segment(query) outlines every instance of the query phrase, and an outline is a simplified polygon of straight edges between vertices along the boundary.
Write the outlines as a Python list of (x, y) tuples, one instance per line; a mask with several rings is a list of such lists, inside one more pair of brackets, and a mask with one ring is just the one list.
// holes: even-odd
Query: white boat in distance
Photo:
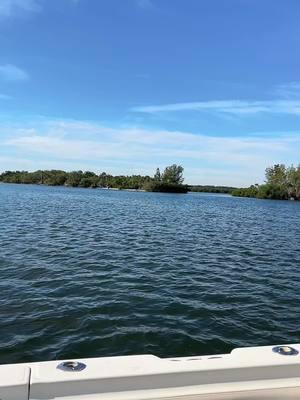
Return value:
[(237, 400), (268, 399), (273, 400), (300, 399), (300, 343), (290, 345), (270, 346), (234, 349), (230, 354), (207, 356), (162, 359), (152, 355), (145, 355), (97, 358), (4, 365), (0, 365), (0, 400), (50, 399), (83, 400), (159, 400)]

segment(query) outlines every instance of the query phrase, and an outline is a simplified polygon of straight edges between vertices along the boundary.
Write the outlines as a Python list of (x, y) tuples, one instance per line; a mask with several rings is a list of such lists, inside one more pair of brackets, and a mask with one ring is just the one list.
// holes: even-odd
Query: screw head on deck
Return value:
[(273, 347), (272, 351), (281, 355), (297, 355), (299, 354), (298, 350), (290, 346), (275, 346), (277, 347)]
[(59, 369), (63, 371), (74, 372), (83, 371), (86, 367), (87, 366), (83, 363), (75, 361), (64, 361), (57, 366), (57, 369)]

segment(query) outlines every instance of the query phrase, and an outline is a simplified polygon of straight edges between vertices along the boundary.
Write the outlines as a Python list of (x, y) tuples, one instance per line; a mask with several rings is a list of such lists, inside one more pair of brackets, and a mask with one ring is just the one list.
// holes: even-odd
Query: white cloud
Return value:
[(5, 81), (21, 81), (28, 80), (29, 76), (26, 71), (14, 65), (10, 64), (6, 64), (4, 65), (0, 65), (0, 79), (4, 80)]
[(185, 103), (176, 103), (160, 105), (146, 106), (141, 106), (132, 108), (131, 111), (135, 112), (152, 113), (174, 112), (185, 111), (208, 111), (226, 114), (238, 115), (247, 114), (269, 113), (280, 114), (287, 114), (300, 115), (300, 100), (272, 100), (260, 101), (228, 100), (224, 100), (222, 101), (187, 102)]
[(151, 0), (136, 0), (137, 5), (142, 8), (146, 9), (148, 8), (152, 8), (153, 6), (153, 4)]
[(300, 99), (300, 82), (288, 82), (290, 83), (281, 84), (276, 87), (274, 91), (275, 94), (281, 97), (291, 99)]
[[(25, 14), (40, 12), (42, 10), (43, 6), (46, 2), (46, 0), (0, 0), (0, 17), (9, 18)], [(74, 4), (78, 4), (80, 0), (66, 0)], [(51, 3), (51, 1), (48, 2)]]
[[(24, 126), (0, 126), (0, 156), (5, 156), (7, 152), (15, 155), (15, 159), (27, 159), (24, 168), (29, 164), (34, 168), (47, 168), (52, 164), (52, 168), (77, 169), (91, 169), (96, 171), (107, 170), (107, 172), (123, 174), (142, 173), (152, 174), (157, 166), (163, 167), (172, 163), (179, 163), (184, 166), (186, 179), (189, 183), (230, 185), (243, 186), (263, 180), (264, 170), (267, 166), (279, 162), (284, 162), (288, 164), (299, 162), (300, 138), (299, 133), (269, 135), (263, 136), (241, 137), (215, 137), (178, 131), (158, 130), (152, 130), (133, 127), (114, 128), (106, 127), (100, 124), (83, 121), (54, 121), (40, 120)], [(3, 162), (2, 169), (7, 169)]]
[(187, 102), (182, 102), (154, 105), (137, 106), (130, 109), (131, 112), (144, 113), (152, 114), (190, 111), (197, 112), (206, 112), (217, 113), (229, 118), (236, 116), (262, 114), (275, 114), (300, 115), (300, 82), (291, 82), (278, 85), (272, 90), (272, 95), (277, 97), (271, 100), (246, 100), (234, 99), (218, 100)]
[(0, 3), (0, 16), (5, 17), (11, 17), (21, 12), (36, 12), (40, 10), (40, 5), (38, 0), (1, 0)]
[(0, 92), (0, 100), (7, 100), (11, 99), (11, 96), (5, 94), (1, 94)]

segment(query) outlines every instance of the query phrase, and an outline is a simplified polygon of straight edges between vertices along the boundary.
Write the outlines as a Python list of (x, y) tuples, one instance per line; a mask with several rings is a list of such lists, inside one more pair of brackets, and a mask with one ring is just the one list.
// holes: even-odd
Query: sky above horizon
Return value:
[(277, 1), (263, 0), (0, 0), (0, 171), (50, 169), (105, 171), (114, 174), (153, 174), (156, 168), (176, 163), (184, 166), (186, 183), (243, 186), (263, 182), (265, 168), (276, 163), (300, 164), (300, 23), (300, 2), (296, 0)]

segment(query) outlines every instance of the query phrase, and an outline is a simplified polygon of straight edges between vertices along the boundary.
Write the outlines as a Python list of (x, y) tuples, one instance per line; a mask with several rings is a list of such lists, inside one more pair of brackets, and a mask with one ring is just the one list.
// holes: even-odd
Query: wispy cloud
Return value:
[(24, 81), (29, 79), (29, 76), (27, 72), (20, 68), (14, 65), (10, 64), (6, 64), (4, 65), (0, 65), (0, 79), (6, 81)]
[(236, 116), (262, 114), (281, 114), (300, 115), (300, 82), (291, 82), (278, 85), (272, 90), (272, 93), (275, 98), (270, 100), (254, 100), (250, 99), (248, 100), (232, 99), (218, 100), (187, 102), (180, 102), (156, 105), (137, 106), (130, 109), (131, 112), (152, 114), (178, 112), (190, 111), (197, 112), (204, 112), (217, 113), (225, 116), (226, 115)]
[(291, 82), (289, 83), (281, 84), (276, 87), (273, 93), (281, 97), (289, 99), (300, 99), (300, 82)]
[(153, 2), (150, 0), (135, 0), (137, 5), (139, 5), (137, 6), (144, 9), (151, 8), (153, 7)]
[(23, 13), (23, 12), (28, 13), (40, 11), (41, 8), (40, 3), (38, 0), (1, 0), (0, 3), (0, 16), (3, 17), (12, 17), (16, 15), (16, 14)]
[[(48, 1), (44, 0), (0, 0), (0, 17), (5, 18), (10, 18), (18, 16), (25, 14), (36, 13), (42, 11), (44, 4)], [(73, 4), (77, 4), (81, 0), (66, 0)], [(63, 0), (61, 0), (60, 3), (63, 3)]]
[[(258, 181), (262, 181), (264, 170), (267, 166), (277, 162), (297, 163), (300, 149), (300, 135), (296, 133), (277, 134), (276, 136), (224, 137), (208, 136), (179, 131), (147, 129), (133, 127), (113, 128), (86, 121), (62, 121), (44, 120), (30, 123), (26, 126), (4, 126), (0, 126), (0, 157), (4, 157), (8, 154), (14, 154), (15, 159), (28, 159), (28, 163), (23, 165), (25, 169), (30, 161), (34, 170), (34, 161), (39, 168), (51, 165), (54, 168), (79, 169), (107, 170), (107, 172), (131, 174), (140, 172), (152, 174), (157, 166), (162, 167), (174, 162), (184, 164), (187, 182), (209, 184), (247, 185)], [(8, 166), (3, 164), (2, 168), (7, 170)]]
[(11, 99), (11, 96), (5, 94), (1, 94), (0, 92), (0, 100), (7, 100)]
[(151, 113), (149, 114), (168, 112), (191, 111), (207, 111), (225, 114), (237, 115), (248, 114), (268, 113), (279, 114), (287, 114), (300, 115), (300, 100), (272, 100), (260, 101), (228, 100), (224, 100), (222, 101), (187, 102), (181, 103), (176, 103), (160, 105), (144, 106), (133, 107), (130, 111), (134, 112)]

